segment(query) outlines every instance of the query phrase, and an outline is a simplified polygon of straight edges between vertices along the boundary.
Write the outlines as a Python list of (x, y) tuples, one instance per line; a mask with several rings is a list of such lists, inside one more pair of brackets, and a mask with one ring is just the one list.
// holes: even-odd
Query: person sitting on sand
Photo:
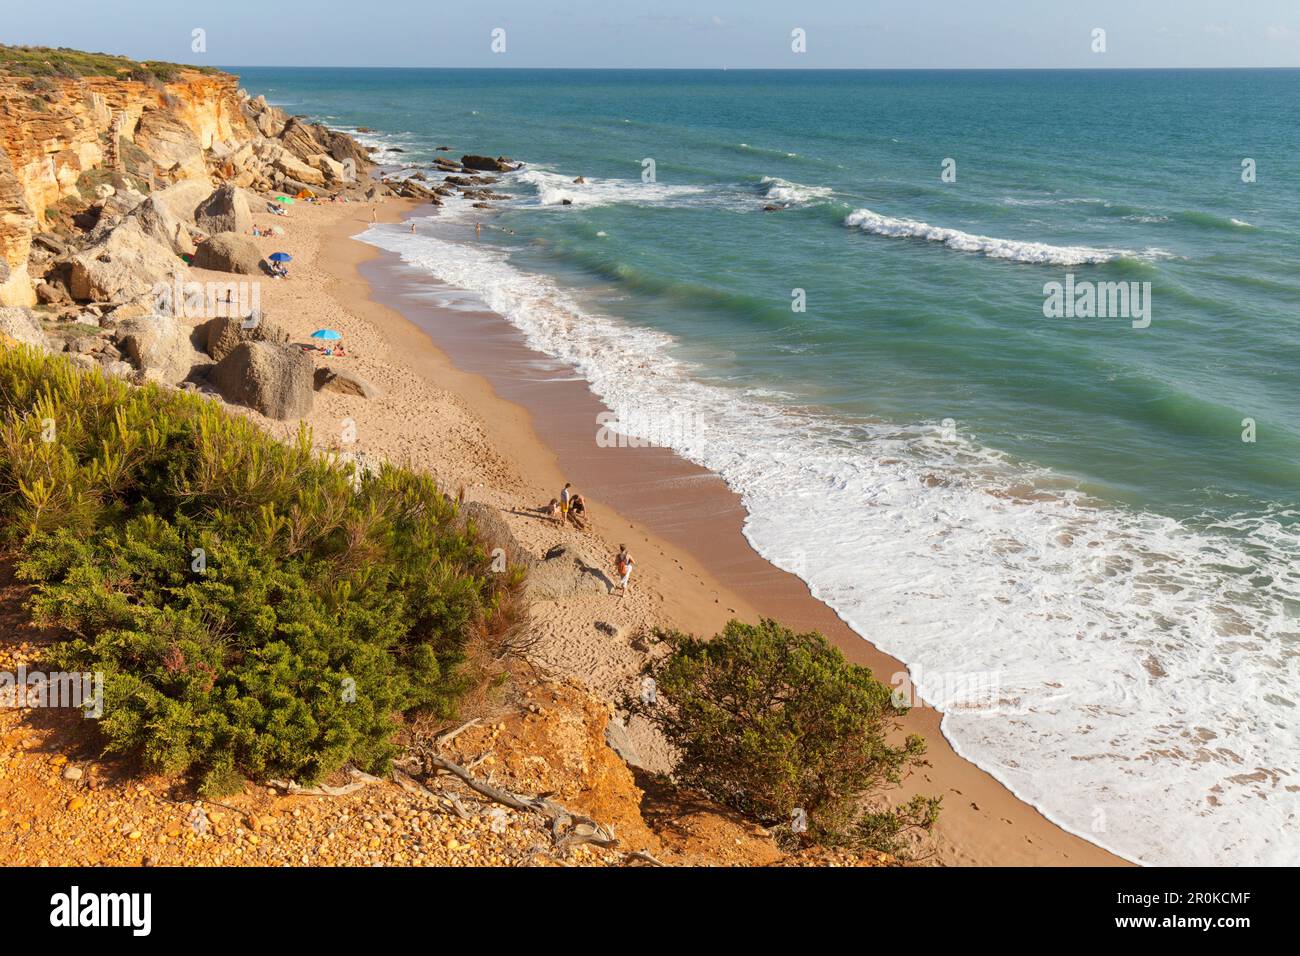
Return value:
[(635, 561), (627, 551), (626, 545), (620, 544), (620, 550), (615, 559), (615, 567), (620, 579), (617, 588), (622, 591), (621, 597), (626, 596), (630, 575)]
[(569, 518), (579, 530), (585, 530), (585, 521), (586, 513), (585, 500), (581, 494), (575, 494), (572, 499), (570, 504), (568, 516)]
[(558, 499), (552, 498), (545, 509), (545, 514), (557, 523), (563, 523), (564, 518), (560, 509), (560, 505)]

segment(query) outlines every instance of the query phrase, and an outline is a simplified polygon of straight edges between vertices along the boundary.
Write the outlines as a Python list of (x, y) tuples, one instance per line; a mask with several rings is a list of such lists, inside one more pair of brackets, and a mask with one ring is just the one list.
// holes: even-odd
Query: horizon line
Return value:
[(178, 66), (203, 67), (230, 70), (254, 68), (293, 69), (411, 70), (467, 71), (472, 70), (512, 71), (531, 70), (583, 72), (865, 72), (1098, 72), (1241, 71), (1300, 71), (1300, 65), (1258, 66), (1145, 66), (1099, 67), (1044, 67), (1030, 66), (996, 67), (724, 67), (710, 66), (688, 67), (589, 67), (567, 66), (447, 66), (303, 64), (280, 64), (260, 63), (238, 64), (197, 64), (177, 63)]

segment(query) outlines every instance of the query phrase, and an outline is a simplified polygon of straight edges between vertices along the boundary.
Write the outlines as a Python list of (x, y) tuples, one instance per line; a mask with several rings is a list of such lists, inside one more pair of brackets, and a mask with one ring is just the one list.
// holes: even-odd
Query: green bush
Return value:
[(808, 837), (820, 842), (900, 852), (904, 835), (917, 828), (929, 828), (937, 817), (940, 799), (918, 798), (896, 809), (872, 813), (866, 806), (882, 788), (898, 784), (910, 769), (922, 762), (925, 746), (920, 736), (909, 736), (897, 746), (890, 743), (904, 710), (894, 706), (890, 688), (875, 679), (869, 669), (850, 663), (817, 632), (798, 634), (768, 619), (755, 626), (732, 620), (712, 641), (672, 632), (659, 632), (672, 653), (647, 667), (656, 689), (652, 699), (629, 697), (624, 706), (655, 724), (677, 751), (676, 779), (790, 837), (796, 810), (805, 812)]
[(99, 725), (109, 752), (139, 756), (157, 770), (195, 775), (206, 795), (229, 790), (244, 775), (313, 781), (346, 763), (382, 772), (393, 753), (397, 714), (421, 707), (448, 717), (474, 677), (465, 661), (470, 640), (510, 628), (519, 575), (492, 574), (490, 555), (430, 478), (391, 466), (367, 477), (317, 456), (305, 431), (285, 445), (211, 401), (150, 385), (138, 389), (24, 347), (0, 348), (0, 533), (19, 556), (19, 575), (35, 585), (30, 603), (35, 621), (64, 631), (52, 664), (105, 674), (105, 713)]
[(22, 76), (79, 78), (95, 76), (126, 77), (144, 82), (160, 81), (169, 83), (178, 76), (182, 69), (211, 74), (220, 72), (212, 67), (176, 64), (159, 61), (137, 61), (121, 56), (59, 48), (0, 45), (0, 71)]

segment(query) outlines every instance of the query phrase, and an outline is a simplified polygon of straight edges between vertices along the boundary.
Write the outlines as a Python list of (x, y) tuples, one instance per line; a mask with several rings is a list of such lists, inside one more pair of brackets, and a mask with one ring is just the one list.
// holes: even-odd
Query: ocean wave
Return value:
[(1208, 229), (1214, 229), (1226, 231), (1234, 231), (1254, 228), (1250, 223), (1234, 218), (1202, 211), (1193, 210), (1183, 212), (1177, 215), (1179, 220), (1188, 224)]
[[(1243, 515), (1199, 530), (1164, 516), (1099, 506), (1058, 476), (1008, 459), (934, 423), (842, 422), (703, 382), (697, 368), (677, 359), (673, 337), (590, 310), (549, 277), (514, 268), (505, 251), (376, 226), (363, 237), (426, 274), (472, 292), (521, 331), (531, 348), (569, 364), (624, 422), (689, 421), (692, 427), (673, 432), (675, 451), (721, 475), (741, 496), (748, 515), (744, 531), (760, 554), (801, 578), (858, 633), (908, 664), (923, 699), (946, 706), (942, 731), (963, 754), (1064, 827), (1133, 860), (1165, 864), (1300, 863), (1300, 843), (1287, 837), (1300, 810), (1300, 796), (1284, 785), (1300, 752), (1278, 728), (1294, 726), (1295, 660), (1285, 654), (1297, 627), (1287, 608), (1300, 605), (1300, 544), (1280, 515)], [(952, 680), (990, 675), (997, 707), (981, 708), (951, 693)]]
[(605, 179), (586, 177), (584, 183), (574, 183), (574, 177), (535, 168), (530, 168), (511, 177), (512, 181), (526, 184), (534, 189), (537, 205), (547, 207), (567, 205), (582, 207), (592, 207), (619, 204), (644, 205), (678, 205), (707, 193), (707, 187), (682, 184), (647, 183), (639, 180)]
[(1102, 249), (1079, 246), (1059, 246), (984, 236), (932, 225), (924, 222), (887, 216), (862, 208), (852, 212), (845, 218), (845, 225), (873, 234), (888, 237), (914, 238), (939, 243), (959, 251), (979, 254), (992, 258), (1038, 264), (1073, 265), (1105, 263), (1130, 254), (1122, 250)]
[(765, 188), (764, 196), (769, 202), (788, 207), (803, 205), (831, 197), (833, 193), (832, 187), (820, 186), (808, 186), (792, 182), (777, 177), (765, 176), (759, 182)]

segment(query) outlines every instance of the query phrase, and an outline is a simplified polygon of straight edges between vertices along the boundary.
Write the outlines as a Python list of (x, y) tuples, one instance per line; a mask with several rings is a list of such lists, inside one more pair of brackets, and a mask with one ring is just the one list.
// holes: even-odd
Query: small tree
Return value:
[(655, 691), (625, 701), (625, 708), (650, 720), (679, 752), (675, 778), (781, 832), (802, 830), (819, 842), (899, 852), (904, 834), (919, 827), (928, 829), (937, 817), (940, 799), (919, 797), (891, 811), (873, 812), (866, 807), (871, 797), (923, 762), (924, 739), (911, 734), (897, 747), (888, 741), (905, 709), (894, 705), (890, 688), (875, 679), (869, 669), (849, 662), (817, 632), (798, 634), (767, 618), (755, 626), (733, 620), (711, 641), (675, 632), (658, 632), (657, 637), (671, 645), (672, 653), (646, 667)]

